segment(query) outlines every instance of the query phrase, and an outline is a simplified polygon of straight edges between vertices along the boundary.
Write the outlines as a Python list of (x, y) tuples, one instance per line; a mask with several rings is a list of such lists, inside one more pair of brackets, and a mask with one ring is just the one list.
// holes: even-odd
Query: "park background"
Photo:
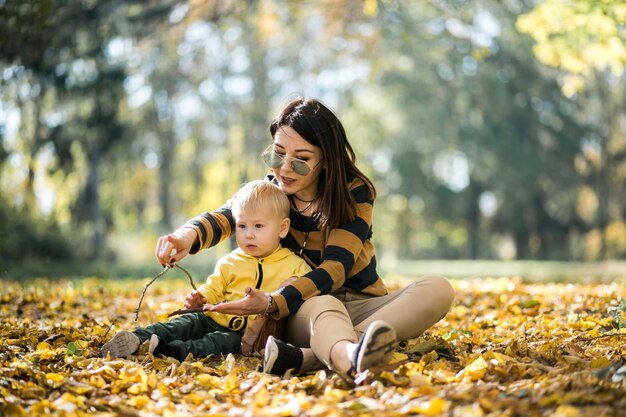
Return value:
[[(497, 416), (618, 417), (626, 410), (626, 95), (626, 4), (621, 0), (283, 0), (0, 0), (0, 414), (7, 417), (126, 416), (390, 416), (493, 417)], [(192, 287), (180, 269), (163, 273), (153, 256), (156, 239), (198, 213), (219, 207), (243, 182), (263, 176), (266, 170), (258, 155), (269, 145), (268, 123), (285, 102), (298, 95), (317, 97), (333, 109), (344, 123), (360, 165), (378, 187), (373, 235), (381, 274), (391, 290), (430, 273), (449, 275), (457, 296), (446, 317), (419, 337), (399, 343), (390, 365), (366, 371), (355, 379), (325, 370), (306, 375), (271, 376), (261, 372), (261, 357), (215, 355), (178, 361), (141, 352), (124, 360), (101, 356), (101, 345), (118, 331), (165, 320)], [(216, 258), (230, 249), (231, 242), (180, 261), (199, 284), (211, 270)]]
[[(299, 95), (316, 97), (333, 109), (343, 122), (362, 169), (373, 179), (379, 194), (375, 208), (374, 239), (382, 272), (409, 275), (436, 272), (457, 276), (496, 274), (547, 275), (552, 277), (623, 276), (626, 265), (626, 144), (625, 37), (626, 7), (622, 1), (574, 0), (570, 1), (354, 0), (320, 1), (191, 1), (36, 0), (0, 2), (0, 254), (0, 276), (152, 276), (160, 269), (153, 256), (156, 239), (200, 212), (217, 208), (245, 181), (261, 177), (267, 171), (258, 155), (271, 143), (267, 124), (285, 102)], [(210, 271), (215, 260), (230, 249), (228, 243), (185, 262), (200, 279)]]

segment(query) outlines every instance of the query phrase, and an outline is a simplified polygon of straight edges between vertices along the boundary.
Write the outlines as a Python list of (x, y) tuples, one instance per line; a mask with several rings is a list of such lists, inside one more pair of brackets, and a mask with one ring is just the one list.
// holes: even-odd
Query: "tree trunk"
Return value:
[(162, 148), (159, 171), (159, 199), (162, 212), (161, 221), (161, 225), (165, 230), (170, 231), (172, 226), (172, 206), (171, 202), (172, 196), (171, 192), (172, 168), (172, 160), (174, 152), (174, 140), (175, 142), (172, 131), (163, 133), (161, 140)]
[(477, 259), (479, 254), (479, 231), (481, 219), (481, 215), (479, 205), (479, 200), (482, 190), (480, 186), (473, 181), (471, 181), (469, 187), (469, 206), (467, 215), (468, 227), (468, 241), (467, 245), (468, 255), (469, 259)]
[(102, 255), (103, 237), (103, 225), (99, 195), (100, 175), (101, 153), (101, 148), (100, 141), (96, 141), (91, 155), (90, 162), (88, 183), (86, 196), (91, 218), (91, 222), (93, 230), (92, 241), (92, 259), (96, 260), (100, 259)]
[(516, 259), (528, 259), (529, 257), (528, 243), (529, 239), (529, 235), (527, 231), (518, 229), (514, 233), (514, 237), (516, 249)]
[[(33, 214), (37, 212), (37, 201), (35, 191), (36, 159), (44, 141), (41, 137), (41, 126), (42, 128), (41, 118), (43, 103), (43, 98), (45, 91), (44, 83), (38, 83), (41, 87), (40, 94), (31, 100), (34, 107), (34, 128), (31, 139), (31, 143), (28, 147), (29, 158), (27, 162), (28, 168), (27, 178), (25, 186), (25, 192), (24, 207), (28, 213)], [(22, 127), (24, 137), (28, 137), (30, 129)], [(26, 103), (19, 99), (21, 109), (26, 110)]]
[(596, 79), (597, 79), (598, 89), (600, 93), (602, 112), (601, 124), (598, 130), (598, 134), (600, 138), (600, 163), (596, 187), (598, 199), (598, 226), (601, 238), (601, 244), (598, 258), (602, 260), (607, 259), (607, 227), (610, 221), (609, 207), (610, 203), (611, 180), (610, 176), (611, 166), (611, 157), (609, 147), (613, 125), (614, 115), (613, 95), (605, 77), (598, 73)]

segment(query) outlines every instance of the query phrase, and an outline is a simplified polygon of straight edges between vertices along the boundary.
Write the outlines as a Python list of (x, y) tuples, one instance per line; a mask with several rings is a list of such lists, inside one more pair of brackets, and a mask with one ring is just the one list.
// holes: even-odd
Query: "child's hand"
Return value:
[(186, 309), (201, 308), (207, 303), (207, 299), (200, 293), (196, 289), (187, 295), (184, 304), (184, 308)]

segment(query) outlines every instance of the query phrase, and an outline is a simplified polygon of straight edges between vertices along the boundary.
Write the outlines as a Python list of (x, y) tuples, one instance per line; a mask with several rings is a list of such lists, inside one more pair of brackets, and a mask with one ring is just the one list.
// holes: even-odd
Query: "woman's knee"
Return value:
[(448, 279), (442, 276), (432, 276), (433, 284), (437, 289), (438, 294), (440, 294), (441, 299), (442, 303), (448, 305), (448, 309), (451, 306), (455, 298), (455, 293), (454, 289), (452, 285)]
[(417, 297), (423, 298), (426, 296), (431, 305), (439, 307), (443, 309), (447, 312), (453, 303), (455, 296), (455, 291), (449, 280), (442, 276), (433, 275), (421, 278), (417, 281), (414, 282), (408, 285), (415, 293)]

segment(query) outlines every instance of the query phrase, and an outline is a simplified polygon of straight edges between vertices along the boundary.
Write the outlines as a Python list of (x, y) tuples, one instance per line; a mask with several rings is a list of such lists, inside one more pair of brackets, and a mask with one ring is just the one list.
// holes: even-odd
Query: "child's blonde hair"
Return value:
[(274, 212), (282, 218), (288, 218), (290, 210), (290, 203), (285, 193), (275, 184), (268, 181), (260, 180), (256, 180), (244, 184), (236, 193), (232, 199), (232, 210), (233, 216), (242, 211), (251, 211), (270, 205)]

